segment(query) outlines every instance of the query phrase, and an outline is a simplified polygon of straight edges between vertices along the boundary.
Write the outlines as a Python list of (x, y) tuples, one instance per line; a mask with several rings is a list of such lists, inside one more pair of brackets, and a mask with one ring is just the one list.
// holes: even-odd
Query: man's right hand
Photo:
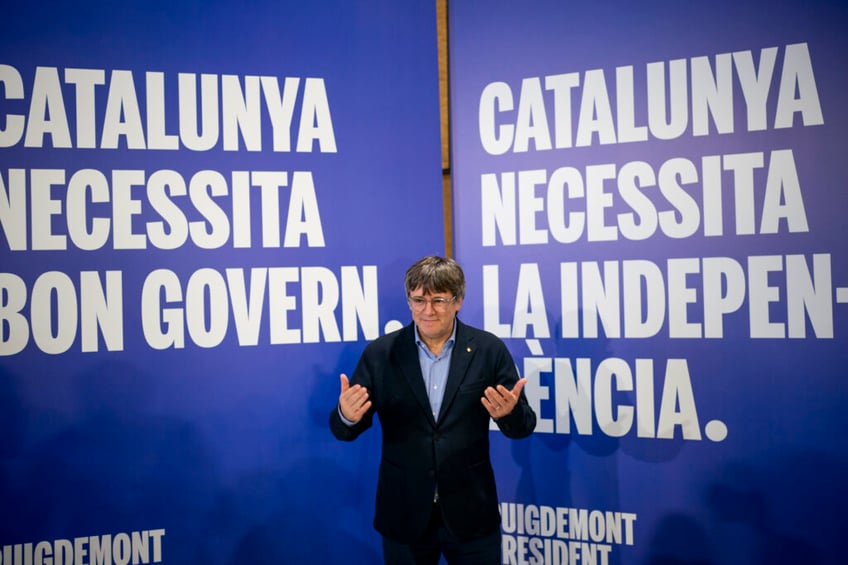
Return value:
[(364, 387), (358, 384), (350, 386), (349, 379), (345, 374), (340, 374), (341, 388), (341, 392), (339, 398), (339, 406), (342, 416), (350, 422), (357, 423), (370, 408), (372, 403), (369, 398), (368, 390)]

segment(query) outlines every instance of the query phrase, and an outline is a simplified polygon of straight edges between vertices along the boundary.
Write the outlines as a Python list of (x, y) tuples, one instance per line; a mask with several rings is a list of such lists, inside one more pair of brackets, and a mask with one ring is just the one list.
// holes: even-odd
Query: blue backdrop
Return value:
[(838, 2), (700, 2), (594, 3), (537, 1), (521, 4), (496, 1), (450, 3), (451, 104), (456, 257), (465, 268), (469, 286), (462, 318), (504, 336), (529, 383), (525, 389), (541, 418), (535, 435), (527, 441), (509, 442), (494, 435), (505, 538), (505, 563), (840, 563), (848, 450), (842, 428), (848, 399), (845, 383), (848, 282), (844, 140), (848, 117), (844, 102), (847, 8)]
[(418, 257), (443, 250), (435, 9), (432, 2), (258, 2), (5, 3), (0, 51), (0, 429), (0, 563), (52, 562), (293, 563), (376, 562), (381, 556), (371, 522), (379, 442), (377, 433), (351, 446), (333, 440), (326, 419), (339, 394), (339, 372), (352, 370), (364, 343), (408, 317), (402, 285), (403, 270)]

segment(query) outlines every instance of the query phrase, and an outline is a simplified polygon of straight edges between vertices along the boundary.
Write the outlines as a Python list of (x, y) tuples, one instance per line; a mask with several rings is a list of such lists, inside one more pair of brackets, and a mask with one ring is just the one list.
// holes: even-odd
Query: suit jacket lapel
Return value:
[(468, 367), (474, 355), (473, 339), (466, 330), (466, 326), (457, 319), (457, 324), (456, 339), (451, 357), (451, 363), (442, 403), (439, 415), (440, 422), (452, 403), (461, 384), (466, 376)]
[(404, 335), (398, 336), (394, 353), (394, 362), (398, 370), (407, 381), (414, 396), (426, 415), (431, 425), (435, 426), (435, 421), (433, 417), (420, 365), (418, 348), (415, 342), (415, 334), (412, 323), (403, 329)]

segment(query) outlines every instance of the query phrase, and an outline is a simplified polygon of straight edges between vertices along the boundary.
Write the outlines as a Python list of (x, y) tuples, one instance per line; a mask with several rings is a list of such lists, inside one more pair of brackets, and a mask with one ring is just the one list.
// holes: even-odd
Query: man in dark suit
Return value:
[(367, 345), (350, 380), (342, 373), (339, 404), (330, 414), (330, 429), (339, 440), (352, 441), (371, 426), (374, 414), (379, 416), (383, 436), (374, 527), (382, 535), (385, 562), (390, 565), (436, 564), (443, 554), (450, 564), (500, 564), (500, 520), (495, 480), (489, 452), (489, 421), (493, 418), (503, 435), (516, 439), (531, 435), (537, 420), (522, 390), (526, 379), (519, 379), (515, 364), (504, 343), (492, 334), (469, 326), (456, 319), (465, 295), (465, 277), (459, 265), (452, 260), (429, 255), (408, 268), (404, 285), (414, 322)]

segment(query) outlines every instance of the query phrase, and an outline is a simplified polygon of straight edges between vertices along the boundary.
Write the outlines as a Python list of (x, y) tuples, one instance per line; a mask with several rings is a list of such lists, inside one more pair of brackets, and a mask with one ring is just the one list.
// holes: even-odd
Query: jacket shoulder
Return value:
[(476, 341), (477, 343), (499, 345), (505, 347), (506, 346), (502, 339), (489, 331), (469, 325), (457, 320), (458, 324), (457, 331), (457, 340), (470, 341)]

